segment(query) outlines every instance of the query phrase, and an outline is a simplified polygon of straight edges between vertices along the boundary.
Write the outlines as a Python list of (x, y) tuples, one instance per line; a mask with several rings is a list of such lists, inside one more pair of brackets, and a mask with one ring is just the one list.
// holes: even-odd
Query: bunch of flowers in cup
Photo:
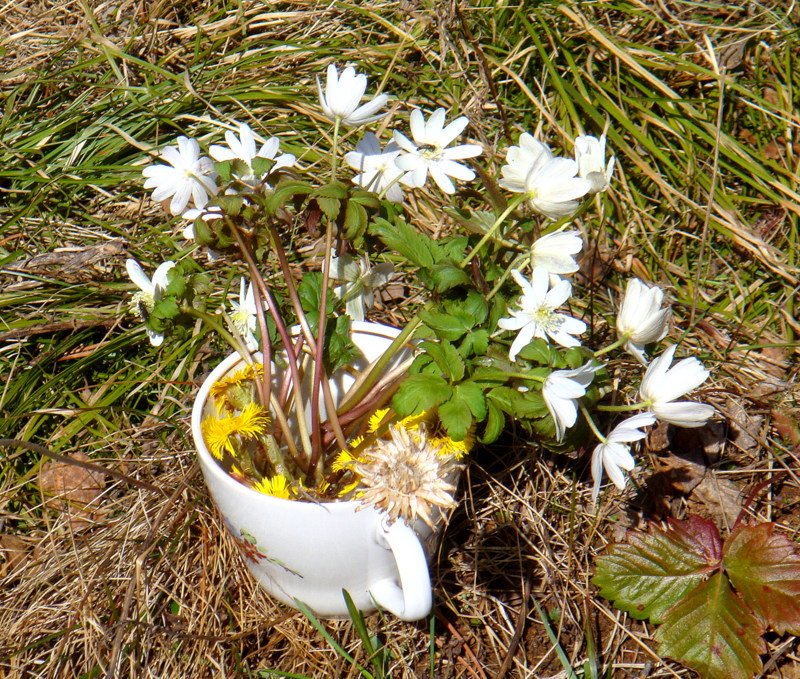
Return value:
[[(674, 362), (674, 344), (650, 361), (645, 347), (667, 337), (671, 313), (659, 288), (636, 279), (628, 281), (615, 319), (600, 319), (590, 336), (609, 340), (605, 346), (586, 347), (588, 312), (570, 282), (585, 240), (574, 220), (599, 201), (613, 180), (614, 158), (606, 159), (606, 138), (583, 135), (574, 139), (574, 158), (560, 156), (526, 132), (507, 151), (498, 177), (480, 205), (455, 203), (448, 211), (455, 227), (437, 240), (408, 219), (404, 201), (430, 183), (456, 202), (458, 187), (476, 179), (470, 164), (485, 151), (476, 143), (456, 143), (470, 125), (467, 117), (412, 109), (407, 133), (396, 129), (384, 145), (368, 130), (349, 152), (351, 131), (385, 119), (386, 93), (365, 100), (367, 76), (331, 65), (317, 85), (321, 115), (332, 123), (329, 165), (282, 152), (278, 138), (260, 139), (246, 123), (225, 132), (225, 144), (211, 144), (204, 153), (197, 139), (182, 136), (143, 171), (144, 185), (171, 215), (187, 220), (183, 235), (214, 259), (225, 258), (231, 267), (230, 284), (242, 270), (238, 297), (227, 301), (207, 294), (202, 265), (188, 256), (159, 265), (150, 279), (135, 260), (127, 260), (128, 273), (138, 289), (131, 306), (144, 322), (152, 345), (158, 345), (181, 325), (200, 319), (241, 355), (245, 366), (215, 384), (210, 394), (216, 411), (203, 422), (203, 435), (210, 451), (231, 476), (259, 492), (299, 501), (357, 499), (386, 511), (392, 520), (431, 522), (433, 509), (453, 506), (454, 477), (474, 443), (496, 441), (511, 420), (530, 433), (531, 441), (558, 450), (593, 447), (591, 470), (597, 499), (604, 472), (619, 489), (635, 463), (630, 448), (658, 420), (685, 427), (702, 426), (714, 413), (710, 405), (677, 399), (701, 385), (709, 374), (695, 357)], [(351, 324), (370, 314), (374, 293), (395, 274), (424, 290), (420, 302), (386, 352), (357, 377), (346, 394), (334, 394), (329, 383), (359, 356), (350, 336)], [(637, 386), (612, 392), (605, 360), (616, 349), (620, 360), (637, 361), (645, 371)], [(300, 234), (317, 242), (321, 255), (306, 257), (292, 245)]]

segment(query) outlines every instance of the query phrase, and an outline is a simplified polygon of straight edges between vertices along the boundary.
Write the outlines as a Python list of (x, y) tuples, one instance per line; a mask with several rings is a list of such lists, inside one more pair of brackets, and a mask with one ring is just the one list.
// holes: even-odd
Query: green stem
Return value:
[(217, 317), (189, 306), (182, 306), (180, 312), (190, 316), (199, 319), (210, 328), (220, 335), (223, 339), (249, 363), (253, 362), (250, 352), (244, 343), (236, 339), (217, 319)]
[(484, 235), (478, 243), (460, 263), (458, 267), (463, 268), (468, 265), (473, 258), (493, 236), (511, 212), (526, 199), (526, 194), (522, 195), (511, 201), (507, 207), (496, 220), (495, 222)]
[(627, 405), (596, 405), (597, 410), (605, 412), (628, 412), (646, 408), (650, 405), (647, 401), (635, 404)]
[(333, 135), (331, 153), (331, 180), (332, 182), (336, 180), (338, 167), (338, 141), (341, 118), (337, 116), (335, 117)]
[(617, 340), (611, 344), (601, 349), (594, 352), (594, 357), (596, 358), (605, 354), (621, 346), (630, 339), (630, 334), (626, 333), (621, 337)]
[(579, 407), (585, 418), (590, 427), (598, 439), (603, 443), (605, 443), (607, 439), (606, 438), (599, 429), (593, 419), (590, 413), (583, 403), (579, 401), (578, 403)]
[(382, 355), (373, 365), (369, 372), (358, 387), (347, 395), (338, 409), (339, 414), (345, 413), (359, 403), (370, 390), (374, 384), (381, 376), (389, 362), (422, 322), (420, 316), (416, 314)]
[[(326, 230), (319, 312), (314, 360), (314, 368), (312, 384), (311, 409), (311, 419), (312, 455), (309, 463), (308, 476), (314, 479), (316, 485), (322, 482), (322, 465), (318, 465), (322, 452), (322, 440), (320, 422), (320, 397), (321, 381), (328, 379), (324, 372), (323, 359), (325, 332), (327, 316), (326, 310), (330, 270), (330, 254), (333, 247), (333, 222), (328, 220)], [(335, 410), (331, 414), (335, 417)]]

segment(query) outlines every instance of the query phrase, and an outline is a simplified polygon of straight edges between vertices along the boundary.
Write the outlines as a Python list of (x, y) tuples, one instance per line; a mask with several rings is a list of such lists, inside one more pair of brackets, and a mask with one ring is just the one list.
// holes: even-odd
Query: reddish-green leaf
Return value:
[(659, 655), (668, 656), (695, 670), (705, 679), (749, 679), (763, 668), (759, 655), (767, 650), (761, 635), (764, 631), (763, 625), (732, 590), (727, 578), (723, 573), (717, 572), (691, 592), (667, 612), (663, 624), (656, 630), (655, 637), (661, 644), (658, 650)]
[(795, 544), (784, 535), (774, 533), (774, 523), (762, 523), (753, 526), (739, 525), (733, 531), (724, 546), (723, 563), (728, 576), (737, 591), (759, 617), (781, 635), (787, 631), (796, 635), (800, 634), (800, 554)]
[(630, 532), (627, 544), (612, 545), (597, 561), (596, 574), (592, 581), (599, 588), (602, 596), (613, 601), (617, 607), (630, 613), (632, 617), (639, 619), (651, 618), (653, 622), (660, 623), (666, 610), (699, 584), (708, 573), (718, 567), (721, 554), (721, 542), (714, 523), (692, 515), (687, 521), (670, 520), (670, 529), (665, 531), (655, 526), (649, 533)]

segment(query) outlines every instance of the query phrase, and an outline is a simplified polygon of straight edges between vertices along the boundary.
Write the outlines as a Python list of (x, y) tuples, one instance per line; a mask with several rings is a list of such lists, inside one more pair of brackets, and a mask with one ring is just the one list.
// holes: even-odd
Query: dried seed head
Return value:
[(363, 490), (359, 497), (364, 504), (371, 505), (385, 512), (392, 523), (400, 517), (409, 525), (419, 518), (433, 529), (432, 507), (452, 508), (455, 504), (451, 494), (455, 487), (451, 480), (460, 466), (452, 455), (441, 455), (439, 449), (431, 444), (423, 427), (418, 432), (410, 432), (401, 426), (393, 425), (389, 427), (390, 440), (378, 440), (361, 454), (362, 461), (354, 466), (354, 471), (360, 478), (360, 486)]

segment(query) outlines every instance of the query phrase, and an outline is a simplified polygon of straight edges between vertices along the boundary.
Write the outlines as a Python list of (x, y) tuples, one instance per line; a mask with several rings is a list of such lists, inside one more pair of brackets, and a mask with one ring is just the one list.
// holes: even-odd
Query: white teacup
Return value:
[[(201, 420), (213, 411), (206, 403), (211, 386), (242, 363), (237, 353), (224, 360), (203, 383), (192, 411), (192, 431), (205, 481), (227, 527), (242, 551), (248, 567), (263, 588), (277, 599), (291, 606), (300, 599), (319, 617), (348, 616), (342, 589), (349, 593), (358, 609), (366, 613), (380, 607), (407, 621), (422, 619), (431, 611), (432, 598), (427, 559), (423, 544), (433, 531), (420, 520), (411, 528), (400, 519), (389, 526), (385, 514), (356, 501), (315, 503), (279, 499), (256, 491), (241, 484), (226, 473), (209, 452), (201, 434)], [(352, 339), (365, 356), (364, 365), (377, 359), (399, 333), (398, 329), (371, 323), (353, 322)], [(353, 383), (351, 375), (337, 375), (331, 381), (334, 398)]]

